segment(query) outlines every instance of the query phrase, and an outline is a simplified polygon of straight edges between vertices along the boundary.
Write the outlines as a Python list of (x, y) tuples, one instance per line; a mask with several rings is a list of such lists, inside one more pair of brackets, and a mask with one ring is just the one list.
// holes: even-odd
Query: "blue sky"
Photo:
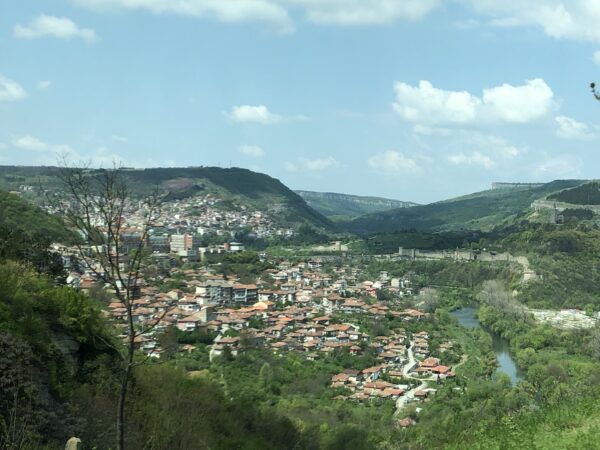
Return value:
[(600, 104), (594, 101), (588, 89), (589, 82), (600, 79), (600, 0), (229, 0), (0, 0), (0, 164), (52, 165), (59, 153), (75, 161), (92, 160), (94, 165), (109, 165), (115, 159), (136, 167), (210, 165), (245, 167), (272, 175), (294, 189), (341, 192), (427, 202), (488, 188), (492, 181), (548, 181), (560, 178), (599, 178)]

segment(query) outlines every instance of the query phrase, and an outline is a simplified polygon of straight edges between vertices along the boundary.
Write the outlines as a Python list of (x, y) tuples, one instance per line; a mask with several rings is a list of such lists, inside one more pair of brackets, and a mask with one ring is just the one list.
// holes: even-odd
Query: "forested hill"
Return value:
[(350, 231), (360, 233), (386, 232), (407, 229), (413, 229), (427, 231), (446, 231), (466, 229), (475, 230), (489, 230), (498, 225), (506, 224), (525, 214), (533, 201), (544, 197), (551, 193), (583, 184), (585, 180), (558, 180), (535, 187), (514, 187), (488, 190), (431, 204), (397, 209), (366, 215), (344, 223), (343, 226)]
[(352, 219), (362, 215), (384, 211), (396, 208), (402, 208), (411, 207), (417, 205), (416, 203), (377, 197), (361, 196), (327, 192), (318, 192), (297, 190), (296, 192), (314, 209), (325, 216), (333, 220)]
[(68, 243), (74, 238), (73, 234), (67, 230), (61, 220), (56, 217), (47, 214), (36, 206), (24, 200), (18, 195), (0, 190), (0, 229), (4, 229), (9, 231), (14, 234), (24, 235), (34, 240), (38, 240), (42, 238), (44, 241)]
[(554, 200), (560, 202), (582, 205), (600, 205), (600, 182), (594, 181), (573, 188), (564, 190), (548, 196), (548, 200)]
[[(124, 169), (123, 175), (133, 195), (145, 195), (157, 188), (163, 193), (174, 199), (182, 199), (203, 193), (213, 193), (224, 199), (236, 200), (249, 207), (270, 213), (280, 223), (291, 226), (306, 224), (320, 228), (329, 229), (334, 225), (327, 218), (313, 209), (298, 195), (278, 180), (267, 175), (240, 168), (196, 167), (176, 168)], [(54, 167), (28, 167), (0, 166), (0, 189), (16, 189), (24, 185), (35, 185), (39, 183), (48, 188), (61, 188), (58, 177), (59, 169)], [(92, 169), (91, 174), (100, 172)]]

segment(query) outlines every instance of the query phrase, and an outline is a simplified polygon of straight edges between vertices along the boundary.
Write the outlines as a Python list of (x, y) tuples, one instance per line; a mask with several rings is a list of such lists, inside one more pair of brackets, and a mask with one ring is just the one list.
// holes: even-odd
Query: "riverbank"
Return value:
[(496, 357), (497, 365), (496, 374), (502, 373), (509, 376), (513, 385), (523, 378), (510, 352), (509, 341), (498, 334), (488, 330), (481, 325), (477, 316), (477, 309), (470, 307), (464, 307), (453, 311), (450, 314), (457, 319), (460, 325), (466, 328), (477, 329), (481, 329), (490, 335), (492, 339), (492, 347)]

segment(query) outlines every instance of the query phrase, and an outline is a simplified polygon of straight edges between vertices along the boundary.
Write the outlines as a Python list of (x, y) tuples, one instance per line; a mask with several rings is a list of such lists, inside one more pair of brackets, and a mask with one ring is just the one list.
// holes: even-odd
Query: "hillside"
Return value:
[(580, 205), (600, 205), (600, 182), (594, 181), (570, 189), (566, 189), (548, 196), (548, 200), (554, 200), (554, 201)]
[[(300, 196), (289, 189), (278, 180), (267, 175), (240, 168), (194, 167), (177, 168), (125, 169), (123, 172), (125, 181), (134, 196), (143, 196), (157, 188), (171, 199), (182, 199), (202, 193), (212, 193), (226, 200), (236, 200), (249, 207), (270, 213), (279, 223), (289, 226), (307, 224), (320, 228), (329, 229), (334, 226), (326, 217), (312, 209)], [(40, 184), (48, 189), (60, 189), (59, 169), (55, 167), (28, 167), (0, 166), (0, 189), (17, 189), (21, 186), (34, 186)], [(101, 172), (98, 170), (91, 170), (90, 175)]]
[(362, 233), (385, 232), (406, 229), (412, 229), (428, 231), (446, 231), (466, 229), (471, 230), (489, 230), (498, 225), (505, 224), (523, 215), (528, 209), (533, 201), (554, 192), (583, 184), (584, 180), (557, 180), (538, 187), (519, 187), (488, 190), (431, 204), (391, 210), (383, 212), (366, 215), (344, 223), (343, 227), (352, 232)]
[(350, 220), (362, 215), (385, 211), (390, 209), (411, 207), (417, 205), (416, 203), (376, 197), (360, 196), (327, 192), (318, 192), (297, 190), (295, 192), (301, 196), (312, 208), (332, 220)]
[(50, 216), (34, 205), (26, 201), (17, 195), (0, 190), (0, 228), (5, 228), (20, 234), (24, 234), (30, 237), (43, 237), (51, 241), (62, 242), (68, 242), (72, 240), (73, 236), (64, 226), (60, 219), (56, 217)]

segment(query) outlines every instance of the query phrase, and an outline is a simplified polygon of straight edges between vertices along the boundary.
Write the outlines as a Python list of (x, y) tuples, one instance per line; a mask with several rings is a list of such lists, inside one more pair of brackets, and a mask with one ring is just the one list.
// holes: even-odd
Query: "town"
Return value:
[[(242, 229), (254, 236), (293, 235), (293, 231), (277, 228), (265, 214), (239, 207), (226, 211), (216, 208), (222, 201), (214, 196), (201, 196), (183, 201), (169, 201), (163, 206), (161, 219), (151, 230), (142, 246), (147, 252), (147, 259), (132, 291), (132, 318), (138, 333), (135, 339), (136, 348), (151, 358), (159, 359), (166, 353), (160, 342), (160, 335), (175, 327), (179, 333), (210, 335), (209, 360), (234, 357), (250, 348), (265, 348), (280, 356), (293, 351), (309, 361), (326, 358), (336, 352), (355, 356), (370, 355), (374, 364), (368, 367), (355, 367), (331, 376), (330, 388), (339, 392), (337, 400), (363, 402), (373, 399), (388, 399), (396, 402), (399, 409), (407, 403), (425, 400), (437, 390), (432, 386), (454, 376), (452, 365), (456, 358), (445, 360), (454, 347), (451, 341), (441, 342), (432, 353), (429, 343), (430, 336), (419, 324), (427, 322), (429, 314), (418, 305), (420, 300), (414, 272), (398, 279), (383, 271), (374, 279), (365, 278), (360, 265), (351, 260), (339, 261), (323, 256), (293, 259), (246, 251), (244, 244), (229, 240)], [(100, 282), (102, 267), (93, 267), (93, 258), (80, 260), (81, 249), (56, 244), (54, 248), (70, 271), (67, 280), (70, 285), (85, 292), (100, 289), (110, 297), (110, 290)], [(125, 212), (119, 238), (125, 271), (128, 253), (141, 244), (143, 212), (131, 203)], [(118, 298), (109, 298), (104, 311), (117, 326), (126, 331), (127, 308)], [(260, 269), (252, 273), (241, 274), (229, 269), (228, 260), (253, 264)], [(369, 329), (369, 324), (389, 319), (395, 326), (386, 333)], [(177, 352), (193, 353), (197, 348), (192, 343), (178, 346)], [(94, 254), (90, 249), (83, 249), (83, 253)], [(211, 235), (211, 245), (205, 238)]]

